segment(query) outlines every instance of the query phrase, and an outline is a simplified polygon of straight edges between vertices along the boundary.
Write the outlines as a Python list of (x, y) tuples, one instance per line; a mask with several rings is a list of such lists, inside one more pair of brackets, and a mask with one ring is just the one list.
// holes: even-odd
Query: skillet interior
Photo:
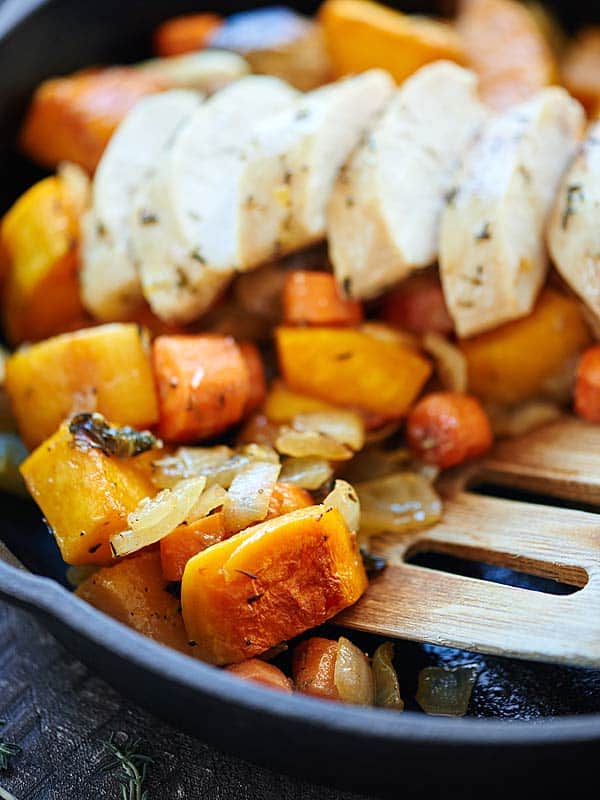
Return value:
[[(503, 771), (530, 770), (534, 759), (540, 769), (547, 759), (565, 758), (600, 740), (600, 671), (560, 668), (407, 643), (397, 644), (397, 664), (409, 713), (401, 715), (333, 706), (298, 697), (282, 698), (154, 645), (81, 603), (55, 583), (65, 584), (64, 566), (37, 510), (29, 503), (0, 495), (0, 537), (33, 573), (53, 580), (48, 582), (20, 574), (0, 562), (0, 593), (35, 610), (61, 640), (118, 687), (154, 710), (216, 744), (285, 769), (310, 762), (312, 776), (370, 790), (388, 786), (394, 778), (422, 780), (424, 767), (433, 761), (442, 765), (448, 778), (478, 775), (483, 781), (500, 753), (504, 753)], [(71, 0), (50, 2), (7, 0), (0, 10), (0, 174), (3, 208), (41, 174), (12, 149), (17, 125), (32, 89), (44, 78), (96, 62), (129, 61), (149, 55), (150, 30), (165, 16), (209, 6), (229, 12), (258, 5), (251, 0), (217, 3), (106, 0), (92, 5)], [(495, 719), (454, 721), (430, 718), (418, 713), (413, 697), (419, 668), (437, 663), (478, 665), (479, 678), (470, 707), (470, 717)], [(536, 588), (532, 581), (488, 567), (471, 565), (469, 574)], [(344, 753), (344, 775), (339, 774), (330, 757), (335, 753)], [(313, 3), (293, 3), (305, 11), (312, 11)], [(361, 642), (372, 651), (374, 640), (365, 638)], [(412, 3), (419, 10), (427, 10), (421, 2)], [(579, 4), (579, 19), (585, 11), (584, 3)], [(475, 749), (477, 759), (466, 758)]]

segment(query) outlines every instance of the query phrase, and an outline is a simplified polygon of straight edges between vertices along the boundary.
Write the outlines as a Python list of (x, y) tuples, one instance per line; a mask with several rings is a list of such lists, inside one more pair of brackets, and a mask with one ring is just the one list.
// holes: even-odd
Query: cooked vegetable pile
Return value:
[[(382, 532), (407, 533), (436, 523), (444, 512), (434, 484), (440, 472), (487, 454), (496, 437), (521, 435), (569, 410), (600, 423), (600, 345), (593, 344), (600, 316), (600, 85), (600, 29), (588, 29), (569, 42), (547, 12), (509, 0), (465, 0), (453, 21), (411, 16), (366, 0), (325, 0), (314, 20), (279, 6), (234, 15), (194, 14), (166, 21), (155, 33), (155, 57), (140, 64), (89, 69), (44, 82), (34, 94), (19, 137), (23, 151), (53, 173), (26, 191), (5, 214), (0, 227), (3, 326), (11, 351), (0, 354), (0, 488), (32, 495), (51, 528), (81, 598), (151, 638), (253, 681), (345, 702), (404, 708), (389, 642), (368, 656), (345, 637), (336, 640), (309, 633), (358, 600), (384, 566), (370, 540)], [(417, 699), (431, 713), (465, 714), (474, 674), (422, 674)], [(291, 678), (269, 661), (292, 643)]]

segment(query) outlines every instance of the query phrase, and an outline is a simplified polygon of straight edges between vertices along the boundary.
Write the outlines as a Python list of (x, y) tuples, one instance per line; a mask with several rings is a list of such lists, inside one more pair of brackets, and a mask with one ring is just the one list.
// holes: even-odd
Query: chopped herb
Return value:
[(470, 308), (474, 307), (474, 302), (469, 300), (458, 300), (457, 303), (458, 306), (464, 308)]
[(256, 580), (258, 576), (250, 572), (244, 570), (238, 569), (237, 572), (253, 580)]
[(103, 543), (99, 542), (88, 548), (88, 553), (93, 554), (98, 551), (102, 544)]
[(130, 741), (126, 736), (122, 744), (118, 743), (116, 734), (112, 734), (104, 744), (106, 755), (100, 766), (101, 771), (107, 774), (113, 774), (121, 787), (121, 797), (125, 800), (149, 800), (148, 792), (143, 787), (149, 767), (154, 763), (152, 758), (139, 752), (141, 741), (137, 739)]
[(73, 417), (69, 425), (69, 430), (73, 437), (76, 445), (82, 449), (93, 448), (100, 449), (105, 455), (122, 458), (136, 456), (162, 444), (150, 431), (138, 431), (128, 426), (120, 428), (110, 426), (102, 415), (95, 413), (82, 413)]
[(146, 209), (143, 209), (139, 215), (139, 221), (141, 225), (150, 225), (155, 224), (159, 222), (159, 218), (157, 214)]
[(308, 108), (301, 108), (296, 112), (295, 119), (297, 120), (301, 120), (306, 118), (309, 116), (310, 112)]
[(570, 218), (576, 213), (575, 202), (577, 197), (581, 203), (584, 201), (584, 196), (582, 184), (570, 184), (567, 188), (565, 209), (562, 216), (561, 225), (563, 230), (566, 230), (568, 226)]
[(531, 179), (531, 174), (527, 168), (524, 165), (520, 164), (518, 168), (519, 173), (522, 175), (523, 179), (526, 183), (530, 183), (532, 178)]
[(96, 231), (97, 235), (99, 238), (103, 238), (107, 234), (107, 230), (105, 225), (101, 222), (98, 222), (96, 226)]
[(342, 289), (347, 298), (351, 296), (352, 288), (352, 278), (349, 276), (345, 276), (342, 281)]
[(340, 361), (348, 360), (348, 359), (352, 358), (353, 354), (352, 352), (344, 352), (337, 354), (334, 356), (335, 360)]
[(475, 234), (475, 241), (478, 242), (489, 240), (492, 238), (490, 226), (490, 222), (485, 222), (482, 226), (478, 233)]
[(253, 594), (247, 598), (247, 603), (250, 605), (261, 599), (260, 598), (264, 595), (260, 594)]
[(361, 547), (360, 550), (364, 565), (367, 573), (374, 575), (381, 573), (387, 565), (386, 559), (380, 556), (375, 555), (367, 551), (365, 547)]
[(355, 203), (355, 199), (351, 196), (347, 196), (345, 200), (346, 207), (350, 208), (354, 207)]
[(176, 288), (181, 289), (186, 288), (189, 284), (189, 279), (187, 274), (184, 269), (180, 266), (176, 266), (176, 271), (177, 277)]
[[(18, 745), (6, 741), (0, 737), (0, 771), (8, 770), (11, 758), (20, 754), (22, 750)], [(6, 724), (4, 720), (0, 720), (0, 727), (2, 727)]]
[(459, 190), (457, 187), (454, 187), (448, 191), (444, 196), (445, 203), (449, 206), (453, 206)]
[(292, 181), (293, 175), (292, 171), (286, 170), (283, 177), (283, 181), (284, 185), (290, 185)]
[(190, 253), (190, 257), (195, 260), (201, 263), (202, 264), (206, 264), (206, 260), (198, 248), (196, 248)]

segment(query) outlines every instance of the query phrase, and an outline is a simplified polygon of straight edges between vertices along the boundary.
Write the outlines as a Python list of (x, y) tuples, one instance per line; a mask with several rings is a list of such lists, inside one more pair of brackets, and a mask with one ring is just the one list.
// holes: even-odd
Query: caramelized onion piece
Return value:
[(422, 339), (423, 349), (434, 358), (437, 375), (443, 388), (450, 391), (467, 392), (468, 378), (467, 359), (460, 349), (446, 338), (435, 332), (428, 332)]
[(282, 454), (297, 457), (315, 457), (335, 461), (350, 460), (354, 452), (346, 445), (326, 434), (315, 431), (298, 431), (283, 425), (276, 440), (276, 448)]
[(369, 535), (384, 532), (405, 533), (427, 527), (440, 520), (442, 509), (441, 500), (427, 479), (418, 473), (408, 472), (399, 472), (355, 485), (361, 507), (361, 533)]
[(216, 509), (223, 506), (228, 496), (227, 492), (223, 487), (218, 484), (214, 484), (203, 492), (198, 500), (194, 505), (187, 518), (187, 522), (190, 523), (207, 516)]
[(284, 460), (280, 476), (281, 481), (295, 485), (301, 488), (314, 491), (318, 489), (332, 477), (333, 471), (330, 463), (326, 460), (322, 458), (312, 457), (303, 457), (297, 458), (291, 457)]
[(361, 650), (344, 637), (339, 638), (334, 674), (334, 682), (341, 701), (351, 704), (373, 706), (375, 697), (374, 682), (371, 666), (367, 657)]
[(399, 448), (392, 450), (385, 450), (380, 447), (367, 447), (353, 458), (351, 462), (344, 466), (343, 477), (354, 485), (358, 483), (389, 475), (404, 469), (408, 469), (413, 457), (407, 447)]
[(358, 532), (360, 524), (360, 505), (358, 497), (353, 487), (347, 482), (343, 480), (336, 480), (334, 488), (323, 501), (324, 505), (337, 508), (351, 532)]
[(394, 648), (392, 642), (385, 642), (376, 649), (372, 661), (372, 667), (375, 689), (375, 705), (400, 711), (404, 710), (404, 703), (401, 697), (398, 677), (393, 664)]
[(180, 481), (173, 489), (165, 489), (153, 498), (145, 498), (127, 518), (130, 529), (119, 533), (111, 537), (111, 546), (115, 556), (125, 556), (154, 543), (158, 542), (186, 520), (195, 504), (204, 490), (207, 480), (203, 477), (196, 477)]
[(356, 451), (362, 449), (365, 439), (365, 428), (363, 418), (356, 412), (341, 409), (334, 411), (321, 411), (299, 414), (292, 421), (292, 427), (298, 431), (312, 431), (326, 435), (351, 448)]
[(254, 523), (266, 518), (275, 482), (278, 478), (281, 465), (264, 461), (258, 461), (250, 464), (235, 476), (231, 484), (226, 501), (223, 506), (225, 529), (229, 531), (240, 531)]
[(559, 418), (562, 413), (560, 407), (553, 402), (544, 400), (530, 400), (509, 408), (497, 406), (486, 406), (486, 407), (495, 437), (512, 437), (521, 436), (534, 430)]
[(420, 706), (427, 714), (447, 716), (464, 716), (467, 712), (471, 694), (477, 680), (477, 668), (473, 666), (466, 666), (451, 668), (437, 666), (424, 668), (419, 674), (416, 699)]

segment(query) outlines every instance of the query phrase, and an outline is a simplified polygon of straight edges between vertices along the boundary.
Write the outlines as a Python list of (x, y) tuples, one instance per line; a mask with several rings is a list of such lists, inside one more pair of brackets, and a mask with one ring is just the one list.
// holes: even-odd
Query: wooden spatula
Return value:
[[(474, 494), (468, 487), (486, 482), (533, 491), (550, 497), (596, 504), (600, 513), (600, 427), (567, 417), (523, 437), (499, 443), (489, 458), (441, 483), (445, 511), (441, 522), (428, 530), (402, 537), (383, 535), (372, 540), (373, 551), (388, 558), (387, 570), (373, 580), (363, 599), (336, 619), (341, 625), (374, 633), (485, 653), (589, 667), (600, 667), (600, 516), (590, 512)], [(407, 563), (406, 558), (426, 550), (506, 567), (529, 574), (554, 579), (578, 588), (570, 595), (556, 595), (479, 580)]]

